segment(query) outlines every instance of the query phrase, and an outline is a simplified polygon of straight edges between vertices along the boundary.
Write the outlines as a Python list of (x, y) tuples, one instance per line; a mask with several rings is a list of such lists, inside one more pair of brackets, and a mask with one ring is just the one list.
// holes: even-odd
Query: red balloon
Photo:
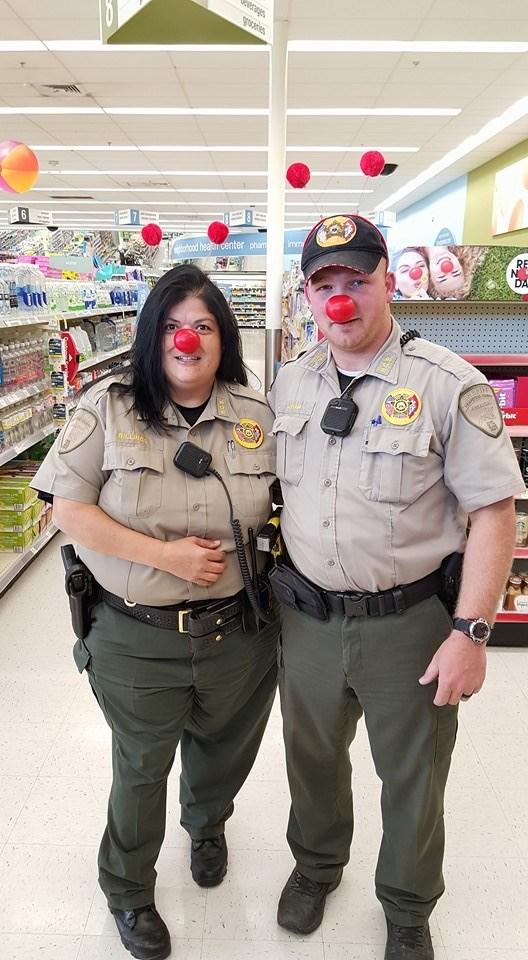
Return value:
[(454, 268), (453, 262), (449, 259), (446, 259), (442, 261), (440, 265), (440, 269), (442, 273), (447, 274), (452, 272)]
[(413, 280), (417, 281), (421, 279), (423, 274), (422, 268), (417, 266), (409, 270), (409, 277)]
[(311, 176), (310, 168), (306, 164), (299, 162), (290, 165), (287, 170), (286, 175), (287, 180), (290, 185), (295, 188), (304, 188), (310, 180)]
[(347, 295), (336, 295), (329, 298), (325, 306), (326, 314), (333, 323), (345, 323), (354, 318), (357, 308), (354, 300)]
[(183, 353), (192, 354), (200, 347), (200, 336), (195, 330), (188, 328), (179, 329), (174, 336), (174, 344), (175, 348)]
[(360, 167), (362, 171), (366, 176), (373, 177), (380, 175), (385, 165), (385, 157), (378, 151), (372, 150), (364, 153), (360, 160)]
[(161, 229), (158, 224), (150, 223), (144, 226), (141, 231), (141, 235), (145, 243), (150, 246), (157, 246), (161, 242), (163, 234)]
[(208, 226), (207, 235), (211, 243), (221, 245), (227, 238), (229, 234), (229, 227), (221, 221), (214, 221)]

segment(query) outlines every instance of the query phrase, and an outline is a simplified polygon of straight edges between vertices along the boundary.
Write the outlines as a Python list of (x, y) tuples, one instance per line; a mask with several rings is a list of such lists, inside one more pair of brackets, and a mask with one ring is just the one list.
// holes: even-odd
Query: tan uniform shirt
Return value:
[[(235, 517), (240, 520), (246, 544), (249, 526), (256, 531), (268, 518), (271, 505), (270, 488), (275, 478), (275, 441), (271, 433), (273, 417), (264, 397), (253, 390), (236, 384), (216, 383), (207, 406), (192, 428), (170, 404), (165, 413), (171, 432), (162, 435), (151, 430), (131, 408), (131, 396), (121, 397), (108, 387), (122, 378), (118, 376), (95, 385), (82, 396), (71, 421), (62, 431), (36, 475), (31, 486), (63, 498), (99, 505), (106, 514), (122, 525), (163, 541), (194, 536), (221, 540), (221, 549), (227, 552), (227, 567), (215, 584), (204, 588), (160, 570), (79, 547), (79, 554), (102, 586), (125, 599), (153, 606), (234, 595), (242, 588), (242, 580), (234, 549), (228, 500), (219, 480), (210, 475), (198, 480), (185, 474), (173, 464), (174, 454), (186, 439), (212, 453), (212, 467), (220, 473), (232, 496)], [(242, 429), (233, 430), (242, 418), (258, 424), (257, 439), (263, 438), (259, 446), (245, 448), (235, 434), (253, 445), (252, 424), (246, 425), (247, 438)]]
[(336, 367), (326, 342), (318, 345), (280, 370), (268, 397), (275, 416), (273, 431), (277, 439), (277, 475), (281, 482), (285, 503), (280, 526), (293, 563), (309, 580), (331, 591), (377, 591), (412, 582), (437, 569), (445, 555), (465, 549), (467, 513), (524, 491), (524, 485), (512, 446), (490, 387), (480, 372), (446, 348), (418, 338), (400, 347), (401, 330), (394, 320), (391, 335), (355, 386), (352, 394), (360, 412), (349, 436), (340, 439), (324, 434), (319, 424), (329, 401), (341, 394)]

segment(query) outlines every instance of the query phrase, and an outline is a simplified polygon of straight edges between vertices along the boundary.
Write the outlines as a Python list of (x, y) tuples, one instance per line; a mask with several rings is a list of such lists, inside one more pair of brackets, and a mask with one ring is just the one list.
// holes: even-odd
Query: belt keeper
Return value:
[(392, 593), (394, 602), (395, 610), (396, 613), (399, 614), (403, 613), (407, 608), (407, 606), (403, 592), (400, 588), (396, 588)]

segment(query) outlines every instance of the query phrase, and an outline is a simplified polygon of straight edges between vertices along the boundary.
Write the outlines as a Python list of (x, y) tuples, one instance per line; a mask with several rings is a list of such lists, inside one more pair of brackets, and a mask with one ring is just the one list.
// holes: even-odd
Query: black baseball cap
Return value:
[(383, 235), (370, 221), (356, 214), (345, 214), (328, 217), (320, 221), (312, 228), (305, 241), (302, 252), (301, 267), (306, 283), (317, 271), (330, 266), (344, 266), (366, 273), (373, 273), (382, 256), (388, 261), (388, 251)]

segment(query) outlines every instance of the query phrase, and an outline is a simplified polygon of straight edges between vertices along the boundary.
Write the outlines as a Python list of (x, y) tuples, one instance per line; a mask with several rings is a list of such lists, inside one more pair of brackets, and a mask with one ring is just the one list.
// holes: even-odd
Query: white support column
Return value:
[(267, 228), (266, 291), (265, 385), (267, 390), (275, 376), (277, 364), (280, 360), (281, 338), (282, 287), (284, 253), (284, 222), (287, 111), (287, 48), (289, 24), (287, 20), (275, 20), (274, 25), (274, 40), (270, 55), (269, 78), (268, 183)]

